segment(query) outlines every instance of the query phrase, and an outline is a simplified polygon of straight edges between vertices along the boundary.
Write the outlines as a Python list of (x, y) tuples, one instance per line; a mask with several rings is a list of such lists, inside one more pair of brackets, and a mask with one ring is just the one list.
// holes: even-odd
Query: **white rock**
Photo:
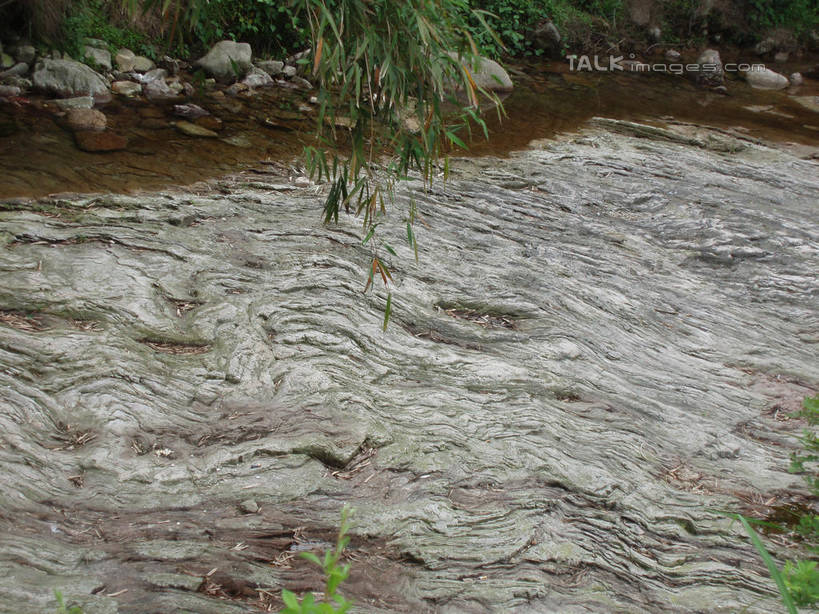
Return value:
[(759, 89), (765, 89), (776, 90), (783, 89), (789, 86), (789, 81), (784, 75), (777, 73), (767, 68), (750, 70), (743, 73), (747, 82), (754, 88)]

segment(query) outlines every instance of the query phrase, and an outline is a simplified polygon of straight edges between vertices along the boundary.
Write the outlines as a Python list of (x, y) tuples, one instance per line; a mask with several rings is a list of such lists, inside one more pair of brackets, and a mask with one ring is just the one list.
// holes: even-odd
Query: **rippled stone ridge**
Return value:
[(422, 258), (417, 266), (396, 225), (397, 281), (392, 324), (382, 333), (384, 293), (362, 294), (368, 257), (355, 218), (322, 228), (317, 188), (292, 190), (275, 174), (248, 174), (187, 191), (36, 201), (0, 213), (0, 387), (0, 611), (53, 611), (53, 588), (84, 605), (86, 612), (246, 612), (276, 599), (282, 587), (319, 590), (319, 577), (294, 552), (327, 547), (345, 501), (357, 507), (349, 593), (366, 612), (736, 612), (770, 613), (778, 608), (773, 584), (746, 538), (715, 510), (765, 508), (802, 485), (787, 469), (792, 442), (801, 425), (782, 416), (819, 383), (817, 290), (819, 286), (819, 165), (719, 132), (688, 133), (609, 121), (505, 159), (461, 159), (450, 182), (427, 193), (410, 184), (425, 224), (417, 226)]

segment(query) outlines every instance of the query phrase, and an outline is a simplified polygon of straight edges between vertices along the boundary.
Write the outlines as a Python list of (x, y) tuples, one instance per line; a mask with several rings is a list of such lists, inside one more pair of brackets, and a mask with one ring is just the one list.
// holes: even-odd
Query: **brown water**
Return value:
[[(104, 108), (111, 130), (127, 135), (130, 143), (125, 151), (109, 153), (88, 153), (77, 150), (72, 136), (42, 103), (0, 106), (0, 198), (40, 196), (66, 192), (125, 192), (191, 183), (253, 166), (264, 160), (290, 161), (299, 155), (314, 123), (310, 113), (297, 110), (307, 96), (277, 89), (249, 98), (203, 98), (195, 101), (224, 122), (220, 139), (199, 139), (182, 135), (170, 124), (174, 119), (171, 106), (158, 107), (137, 101), (116, 101)], [(579, 125), (594, 116), (662, 123), (669, 119), (745, 131), (749, 136), (780, 143), (796, 143), (810, 147), (819, 147), (819, 115), (797, 104), (790, 95), (819, 95), (819, 82), (810, 80), (795, 92), (770, 92), (751, 89), (742, 82), (729, 82), (730, 97), (701, 90), (686, 79), (677, 76), (617, 73), (571, 73), (566, 63), (528, 65), (514, 74), (519, 88), (504, 102), (507, 116), (501, 124), (492, 113), (489, 117), (491, 141), (475, 140), (471, 146), (475, 155), (505, 155), (525, 148), (530, 141), (577, 129)], [(771, 106), (769, 111), (750, 111), (747, 106)], [(801, 68), (789, 65), (785, 73)]]

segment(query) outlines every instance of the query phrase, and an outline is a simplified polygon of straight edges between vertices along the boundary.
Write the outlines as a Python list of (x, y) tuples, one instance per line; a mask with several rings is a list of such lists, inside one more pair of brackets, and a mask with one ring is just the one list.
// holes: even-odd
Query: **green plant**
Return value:
[(804, 450), (791, 455), (791, 464), (789, 470), (793, 473), (801, 473), (815, 496), (819, 496), (819, 434), (816, 429), (819, 424), (819, 395), (812, 397), (806, 397), (803, 402), (803, 409), (795, 415), (807, 420), (809, 428), (803, 430), (801, 441)]
[(799, 560), (794, 562), (788, 561), (783, 571), (784, 581), (789, 593), (797, 606), (809, 606), (813, 605), (819, 601), (819, 570), (816, 569), (817, 565), (816, 561)]
[[(487, 137), (486, 126), (478, 114), (480, 93), (502, 109), (496, 96), (476, 86), (471, 73), (478, 61), (477, 48), (459, 11), (463, 7), (459, 0), (411, 0), (399, 3), (392, 0), (296, 0), (296, 5), (311, 29), (312, 57), (306, 61), (318, 86), (319, 109), (316, 130), (320, 145), (304, 149), (309, 175), (331, 183), (324, 207), (324, 222), (338, 221), (340, 209), (363, 216), (363, 245), (371, 249), (365, 292), (378, 277), (388, 289), (393, 277), (385, 253), (396, 257), (394, 247), (380, 240), (376, 231), (387, 219), (386, 205), (393, 200), (395, 183), (417, 171), (427, 186), (441, 172), (445, 179), (448, 174), (447, 152), (453, 147), (466, 148), (464, 140), (474, 124), (480, 126)], [(415, 230), (416, 212), (413, 201), (403, 222), (409, 247), (417, 254)], [(386, 298), (384, 325), (385, 329), (393, 305), (391, 291)], [(482, 12), (472, 12), (476, 19), (484, 20)], [(461, 100), (454, 93), (460, 88)]]
[(342, 614), (348, 611), (352, 604), (338, 592), (338, 588), (349, 575), (350, 564), (339, 564), (345, 548), (349, 542), (348, 532), (350, 527), (349, 517), (352, 513), (351, 509), (345, 506), (342, 511), (340, 528), (334, 549), (326, 551), (323, 560), (314, 554), (309, 552), (301, 553), (302, 557), (314, 563), (322, 569), (325, 575), (324, 601), (319, 601), (313, 593), (307, 593), (300, 601), (294, 593), (285, 589), (281, 592), (285, 606), (279, 614)]
[(55, 589), (55, 597), (57, 601), (57, 610), (56, 614), (83, 614), (82, 609), (78, 606), (74, 606), (68, 607), (65, 605), (63, 597), (61, 592)]
[(85, 0), (76, 4), (74, 10), (62, 22), (61, 32), (62, 48), (73, 57), (83, 60), (85, 41), (88, 38), (100, 39), (106, 42), (110, 51), (114, 52), (123, 47), (127, 47), (142, 55), (155, 59), (157, 55), (157, 49), (146, 36), (138, 32), (113, 25), (105, 3), (100, 0)]

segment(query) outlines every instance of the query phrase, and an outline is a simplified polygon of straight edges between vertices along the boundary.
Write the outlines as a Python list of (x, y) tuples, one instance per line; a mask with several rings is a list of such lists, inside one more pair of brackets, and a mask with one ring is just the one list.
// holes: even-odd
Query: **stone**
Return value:
[(107, 152), (121, 150), (127, 148), (127, 138), (121, 135), (109, 132), (80, 131), (74, 133), (75, 142), (78, 148), (84, 151), (91, 152)]
[(670, 63), (679, 63), (682, 58), (681, 53), (673, 49), (668, 49), (665, 54), (665, 60)]
[(167, 70), (160, 68), (154, 68), (143, 75), (141, 80), (143, 84), (148, 83), (155, 80), (160, 79), (164, 80), (168, 75)]
[(250, 87), (268, 87), (274, 85), (274, 81), (268, 73), (261, 69), (253, 66), (242, 81), (242, 83)]
[(264, 60), (256, 62), (256, 66), (265, 72), (272, 77), (278, 76), (282, 74), (284, 70), (284, 62), (275, 60)]
[(533, 49), (543, 51), (548, 57), (555, 58), (559, 58), (562, 52), (561, 40), (561, 35), (554, 23), (550, 19), (538, 24), (529, 35), (528, 39)]
[(14, 55), (17, 62), (29, 65), (33, 64), (36, 57), (36, 51), (35, 47), (29, 44), (18, 45)]
[(123, 72), (130, 72), (134, 70), (135, 59), (136, 57), (132, 50), (124, 48), (116, 52), (114, 60), (119, 70)]
[(189, 103), (187, 104), (174, 105), (173, 109), (175, 115), (189, 119), (194, 119), (210, 115), (210, 112), (195, 104)]
[(757, 89), (765, 89), (776, 90), (783, 89), (789, 86), (789, 81), (784, 75), (777, 73), (767, 68), (760, 68), (762, 69), (750, 70), (743, 73), (748, 84)]
[(143, 93), (148, 100), (155, 101), (171, 100), (179, 97), (179, 91), (171, 88), (164, 79), (156, 79), (143, 84)]
[(106, 129), (107, 123), (106, 116), (100, 111), (93, 109), (88, 109), (78, 108), (69, 110), (66, 117), (66, 124), (71, 130), (78, 131), (87, 131), (87, 130), (100, 132)]
[(251, 68), (252, 51), (250, 45), (246, 43), (239, 43), (228, 40), (224, 40), (215, 44), (206, 55), (195, 62), (195, 64), (217, 79), (223, 82), (232, 82), (244, 76)]
[(790, 54), (786, 51), (778, 51), (774, 56), (774, 61), (777, 63), (785, 63), (789, 60)]
[(252, 499), (248, 499), (239, 503), (239, 507), (240, 511), (246, 514), (254, 514), (258, 512), (260, 508), (257, 502)]
[(19, 62), (13, 66), (1, 72), (0, 73), (0, 80), (13, 76), (22, 76), (29, 72), (29, 65), (23, 62)]
[(223, 120), (211, 115), (200, 117), (195, 119), (193, 123), (199, 126), (215, 132), (222, 130), (223, 126)]
[(77, 97), (61, 99), (57, 99), (52, 101), (61, 111), (68, 111), (74, 109), (89, 109), (93, 108), (95, 102), (92, 96), (80, 96), (82, 97)]
[(709, 87), (715, 87), (724, 84), (724, 68), (718, 51), (714, 49), (706, 49), (700, 55), (697, 60), (696, 64), (698, 68), (694, 73), (694, 78), (698, 85)]
[(107, 47), (107, 42), (101, 39), (86, 37), (84, 40), (84, 45), (104, 49)]
[(218, 137), (217, 133), (199, 125), (185, 121), (178, 121), (175, 126), (178, 131), (188, 136), (196, 137), (211, 138)]
[(655, 42), (659, 42), (662, 37), (662, 31), (660, 27), (655, 25), (648, 28), (648, 33), (651, 40)]
[(295, 66), (289, 65), (285, 65), (282, 70), (282, 74), (283, 73), (285, 77), (292, 77), (296, 75), (298, 71), (298, 70)]
[[(508, 73), (496, 62), (490, 59), (481, 57), (477, 57), (477, 65), (470, 67), (470, 73), (473, 81), (478, 87), (491, 92), (509, 92), (514, 88), (513, 83)], [(457, 57), (455, 53), (450, 52), (451, 57)]]
[(95, 47), (85, 46), (83, 52), (85, 61), (90, 61), (93, 68), (102, 69), (106, 71), (112, 71), (112, 66), (111, 55), (109, 51)]
[(133, 66), (132, 71), (140, 73), (146, 73), (152, 70), (156, 67), (155, 63), (150, 59), (143, 56), (135, 56), (133, 59)]
[(792, 99), (799, 104), (804, 107), (814, 112), (819, 113), (819, 96), (794, 96)]
[(291, 78), (290, 83), (294, 85), (299, 89), (308, 90), (313, 89), (313, 85), (306, 79), (299, 76), (295, 76)]
[(9, 97), (15, 97), (21, 95), (21, 90), (19, 87), (10, 85), (0, 85), (0, 97), (8, 98)]
[(227, 88), (225, 91), (226, 94), (230, 96), (237, 96), (240, 94), (249, 90), (249, 87), (244, 83), (235, 83)]
[(770, 53), (776, 48), (776, 42), (773, 38), (769, 37), (768, 38), (761, 40), (754, 48), (755, 53), (760, 56), (766, 55)]
[(17, 87), (23, 90), (30, 90), (33, 86), (32, 82), (29, 79), (17, 76), (12, 75), (2, 79), (2, 83), (5, 85)]
[(86, 65), (72, 60), (57, 60), (43, 59), (38, 63), (32, 76), (35, 87), (42, 91), (66, 98), (81, 95), (88, 95), (98, 99), (110, 100), (110, 94), (107, 83), (103, 77)]
[(801, 73), (795, 72), (790, 75), (789, 79), (791, 86), (799, 86), (804, 83), (804, 79)]
[(11, 55), (4, 53), (0, 53), (0, 68), (5, 69), (9, 68), (14, 65), (15, 62), (13, 57)]
[(116, 81), (112, 83), (111, 88), (114, 93), (129, 97), (139, 96), (142, 92), (142, 85), (131, 81)]

